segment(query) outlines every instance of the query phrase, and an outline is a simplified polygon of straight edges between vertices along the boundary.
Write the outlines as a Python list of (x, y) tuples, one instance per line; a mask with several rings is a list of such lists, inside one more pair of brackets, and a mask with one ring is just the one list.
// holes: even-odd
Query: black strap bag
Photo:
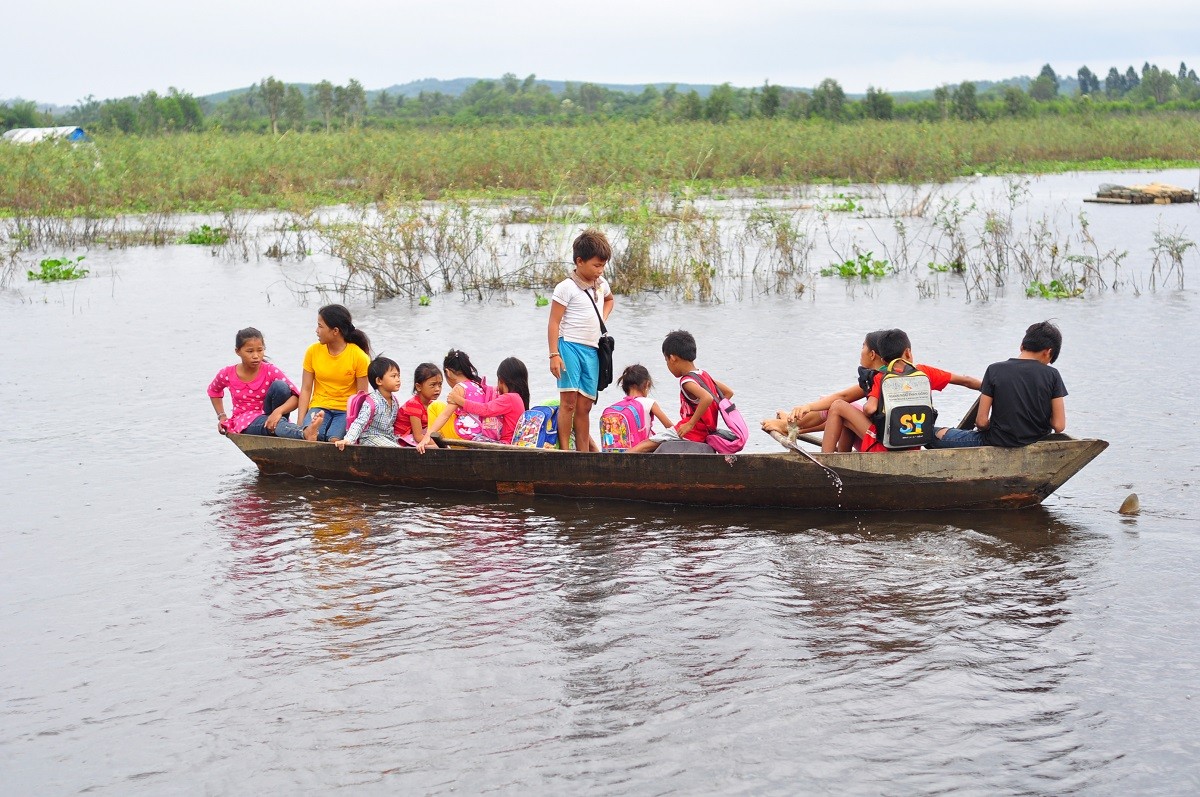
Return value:
[(600, 324), (601, 336), (598, 342), (599, 374), (597, 388), (598, 392), (609, 386), (613, 380), (613, 351), (615, 347), (615, 340), (607, 331), (604, 321), (590, 292), (585, 287), (584, 292), (592, 303)]

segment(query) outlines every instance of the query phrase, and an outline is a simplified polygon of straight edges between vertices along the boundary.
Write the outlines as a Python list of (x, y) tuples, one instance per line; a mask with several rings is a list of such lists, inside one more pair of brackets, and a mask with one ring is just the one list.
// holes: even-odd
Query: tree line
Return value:
[(416, 124), (469, 125), (484, 123), (553, 123), (607, 119), (726, 122), (754, 118), (820, 119), (834, 121), (903, 119), (925, 121), (948, 119), (976, 120), (1099, 111), (1127, 113), (1167, 109), (1200, 111), (1200, 78), (1183, 62), (1175, 71), (1145, 62), (1140, 70), (1111, 67), (1103, 79), (1085, 65), (1076, 70), (1073, 91), (1062, 91), (1064, 81), (1048, 63), (1026, 87), (1010, 83), (980, 90), (975, 82), (939, 86), (928, 97), (898, 98), (872, 85), (861, 99), (850, 98), (835, 79), (827, 78), (809, 92), (764, 83), (760, 88), (736, 88), (727, 83), (714, 87), (705, 98), (696, 91), (649, 86), (639, 93), (618, 91), (591, 83), (569, 83), (557, 94), (531, 74), (523, 79), (510, 73), (497, 80), (479, 80), (458, 96), (426, 91), (412, 98), (381, 91), (370, 96), (357, 79), (338, 86), (327, 80), (305, 87), (287, 84), (272, 76), (216, 104), (173, 88), (164, 96), (151, 91), (139, 96), (99, 101), (91, 96), (59, 115), (41, 113), (32, 101), (0, 106), (0, 129), (49, 125), (78, 125), (87, 129), (149, 135), (214, 128), (279, 133), (285, 131), (321, 131)]

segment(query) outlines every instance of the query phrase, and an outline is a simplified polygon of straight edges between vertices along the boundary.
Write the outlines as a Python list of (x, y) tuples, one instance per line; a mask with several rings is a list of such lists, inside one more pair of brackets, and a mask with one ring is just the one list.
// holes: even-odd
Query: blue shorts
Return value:
[(319, 411), (324, 411), (324, 417), (318, 432), (318, 441), (323, 442), (345, 438), (346, 431), (346, 412), (322, 408), (311, 408), (302, 420), (301, 426), (306, 427), (311, 423), (314, 415)]
[(563, 370), (558, 378), (557, 385), (560, 392), (574, 391), (594, 401), (598, 393), (599, 361), (597, 348), (566, 341), (560, 337), (558, 341), (558, 349), (563, 362)]

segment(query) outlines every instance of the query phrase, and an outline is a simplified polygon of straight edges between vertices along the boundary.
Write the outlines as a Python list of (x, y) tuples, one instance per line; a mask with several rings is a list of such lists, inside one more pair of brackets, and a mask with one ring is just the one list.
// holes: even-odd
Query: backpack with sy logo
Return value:
[(917, 448), (928, 445), (934, 438), (934, 424), (938, 413), (932, 404), (932, 391), (929, 377), (914, 365), (901, 359), (895, 359), (883, 369), (880, 385), (880, 408), (872, 418), (875, 422), (877, 439), (888, 450), (900, 450)]
[(626, 451), (649, 438), (650, 419), (645, 415), (644, 407), (633, 396), (626, 396), (605, 409), (600, 416), (600, 433), (602, 450), (606, 452), (621, 452)]

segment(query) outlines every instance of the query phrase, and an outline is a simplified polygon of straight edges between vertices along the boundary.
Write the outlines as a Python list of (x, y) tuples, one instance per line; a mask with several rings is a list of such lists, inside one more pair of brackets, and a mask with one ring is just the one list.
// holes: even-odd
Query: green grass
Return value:
[[(0, 146), (0, 213), (12, 216), (108, 216), (116, 213), (210, 211), (274, 208), (304, 212), (325, 204), (375, 202), (398, 194), (429, 199), (541, 197), (548, 206), (605, 193), (652, 191), (702, 194), (814, 183), (941, 182), (976, 173), (1042, 173), (1081, 169), (1194, 167), (1200, 146), (1200, 116), (1182, 113), (1093, 119), (1055, 117), (987, 122), (863, 122), (839, 125), (808, 121), (748, 120), (723, 125), (617, 121), (554, 127), (409, 128), (396, 130), (270, 135), (205, 132), (152, 137), (98, 136), (94, 146), (74, 147), (68, 145)], [(848, 210), (852, 197), (830, 209)]]

